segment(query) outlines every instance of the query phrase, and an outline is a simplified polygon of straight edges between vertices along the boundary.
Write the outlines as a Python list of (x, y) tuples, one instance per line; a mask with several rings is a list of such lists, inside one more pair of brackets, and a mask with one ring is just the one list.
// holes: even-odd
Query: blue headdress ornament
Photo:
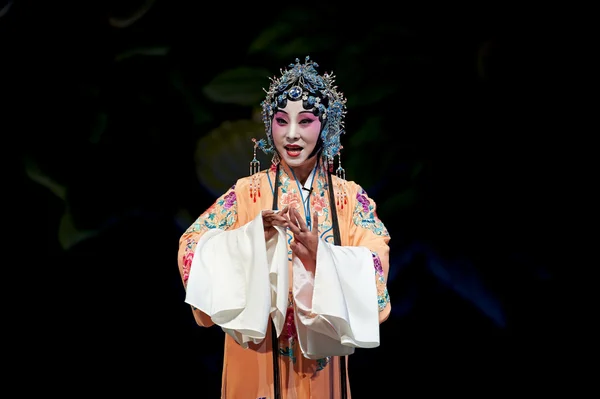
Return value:
[(322, 123), (322, 127), (320, 135), (323, 145), (323, 155), (327, 160), (331, 160), (337, 155), (341, 148), (340, 143), (340, 137), (344, 132), (344, 119), (346, 112), (346, 100), (341, 92), (336, 91), (338, 87), (334, 85), (335, 75), (326, 73), (320, 76), (316, 69), (318, 65), (307, 56), (303, 64), (297, 58), (295, 64), (290, 64), (286, 70), (281, 69), (281, 77), (270, 78), (271, 82), (269, 89), (265, 91), (267, 95), (261, 104), (262, 108), (262, 118), (265, 125), (267, 140), (263, 139), (256, 142), (257, 147), (267, 154), (274, 153), (272, 137), (272, 120), (280, 102), (287, 99), (295, 101), (300, 100), (312, 107), (311, 111), (315, 111)]

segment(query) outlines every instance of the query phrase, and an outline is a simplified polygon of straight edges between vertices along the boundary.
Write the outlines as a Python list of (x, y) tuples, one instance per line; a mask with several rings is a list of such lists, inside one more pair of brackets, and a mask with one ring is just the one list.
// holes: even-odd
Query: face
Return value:
[(312, 112), (304, 109), (301, 101), (287, 101), (286, 107), (277, 111), (274, 116), (272, 124), (272, 135), (275, 146), (279, 154), (290, 167), (295, 168), (304, 166), (309, 167), (313, 167), (315, 160), (314, 156), (309, 162), (308, 158), (316, 146), (320, 134), (321, 124), (317, 116), (313, 115)]

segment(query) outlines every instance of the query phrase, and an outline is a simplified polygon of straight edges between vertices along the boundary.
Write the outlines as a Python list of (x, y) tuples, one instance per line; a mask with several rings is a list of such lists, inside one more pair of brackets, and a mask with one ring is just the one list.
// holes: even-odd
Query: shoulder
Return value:
[(235, 184), (232, 188), (236, 189), (236, 190), (249, 188), (251, 185), (256, 184), (257, 181), (261, 181), (268, 178), (268, 170), (263, 170), (258, 172), (253, 175), (245, 176), (238, 179)]
[(338, 177), (332, 174), (332, 181), (334, 188), (336, 191), (340, 190), (344, 190), (347, 195), (351, 195), (353, 198), (361, 195), (369, 197), (366, 191), (359, 183), (351, 180), (346, 180)]
[(237, 190), (246, 188), (250, 186), (252, 180), (252, 176), (246, 176), (238, 179), (232, 187), (232, 189), (233, 189)]
[(254, 174), (255, 175), (250, 175), (238, 178), (235, 183), (232, 187), (232, 189), (236, 189), (243, 188), (250, 186), (257, 178), (261, 179), (264, 178), (266, 171), (261, 171)]

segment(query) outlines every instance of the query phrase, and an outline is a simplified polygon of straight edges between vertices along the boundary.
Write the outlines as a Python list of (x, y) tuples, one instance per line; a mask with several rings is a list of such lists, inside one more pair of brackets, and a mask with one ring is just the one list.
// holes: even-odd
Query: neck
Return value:
[(295, 167), (290, 167), (300, 184), (304, 185), (310, 174), (316, 165), (317, 157), (315, 157), (310, 160), (302, 165)]

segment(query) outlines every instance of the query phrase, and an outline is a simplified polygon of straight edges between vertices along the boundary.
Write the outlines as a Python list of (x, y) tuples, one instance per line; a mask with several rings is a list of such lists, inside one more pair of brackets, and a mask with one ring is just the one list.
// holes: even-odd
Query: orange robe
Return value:
[[(318, 212), (318, 221), (311, 221), (313, 228), (318, 225), (319, 235), (324, 242), (333, 244), (331, 205), (335, 203), (342, 246), (367, 248), (373, 257), (362, 266), (372, 268), (373, 281), (377, 294), (373, 306), (377, 308), (379, 324), (385, 321), (390, 314), (391, 306), (386, 286), (389, 266), (389, 233), (376, 214), (376, 204), (358, 184), (332, 176), (335, 198), (330, 202), (328, 182), (325, 170), (319, 165), (312, 181), (312, 191), (303, 191), (287, 166), (281, 163), (278, 179), (278, 210), (287, 205), (296, 207), (305, 218)], [(205, 233), (212, 229), (231, 231), (246, 225), (256, 218), (262, 210), (271, 209), (273, 204), (273, 189), (276, 178), (274, 168), (240, 179), (194, 222), (181, 237), (179, 245), (178, 264), (184, 286), (187, 291), (190, 272), (198, 242)], [(289, 302), (282, 331), (278, 337), (279, 379), (282, 399), (340, 398), (340, 364), (338, 356), (325, 356), (316, 360), (305, 357), (300, 347), (297, 326), (299, 309), (292, 294), (293, 281), (294, 277), (291, 252), (288, 246), (289, 258)], [(266, 335), (265, 339), (240, 345), (229, 333), (225, 335), (221, 398), (232, 399), (243, 399), (274, 398), (273, 355), (271, 341), (272, 324), (264, 320)], [(192, 306), (193, 315), (199, 326), (210, 327), (216, 324), (212, 318), (201, 310)], [(348, 372), (346, 372), (347, 397), (351, 398)], [(287, 243), (293, 238), (289, 230)]]

